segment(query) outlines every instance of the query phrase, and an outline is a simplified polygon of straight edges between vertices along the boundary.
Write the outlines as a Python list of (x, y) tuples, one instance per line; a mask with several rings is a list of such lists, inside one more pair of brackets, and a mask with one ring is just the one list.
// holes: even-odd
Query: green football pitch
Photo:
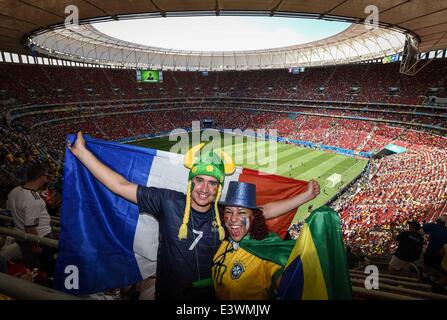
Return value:
[[(298, 210), (293, 222), (301, 220), (308, 215), (308, 207), (312, 204), (314, 209), (326, 203), (342, 188), (353, 180), (366, 166), (368, 161), (364, 159), (358, 159), (325, 151), (306, 148), (288, 144), (274, 143), (267, 141), (238, 137), (226, 135), (225, 137), (214, 141), (235, 159), (237, 165), (242, 167), (259, 170), (265, 172), (306, 181), (314, 179), (319, 182), (321, 189), (321, 193), (317, 198), (305, 205), (301, 206)], [(136, 141), (129, 144), (167, 151), (171, 151), (173, 147), (179, 146), (179, 142), (175, 141), (170, 141), (168, 137), (149, 139)], [(335, 173), (342, 175), (342, 181), (334, 188), (328, 187), (326, 181), (328, 177)], [(190, 145), (191, 135), (188, 136), (189, 147)], [(185, 142), (183, 150), (187, 149)], [(181, 151), (174, 151), (181, 153)]]

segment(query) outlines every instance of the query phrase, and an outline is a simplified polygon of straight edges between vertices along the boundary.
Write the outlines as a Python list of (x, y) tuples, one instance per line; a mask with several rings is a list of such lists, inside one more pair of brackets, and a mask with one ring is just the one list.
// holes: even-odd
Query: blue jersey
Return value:
[(186, 299), (190, 297), (184, 295), (184, 289), (191, 286), (192, 282), (211, 277), (212, 259), (220, 244), (218, 230), (214, 222), (214, 208), (204, 213), (191, 209), (190, 219), (188, 223), (188, 239), (178, 240), (178, 233), (183, 219), (186, 202), (186, 196), (182, 193), (170, 190), (150, 187), (139, 186), (137, 190), (137, 200), (140, 213), (152, 214), (159, 221), (159, 234), (160, 234), (157, 263), (156, 294), (156, 299)]

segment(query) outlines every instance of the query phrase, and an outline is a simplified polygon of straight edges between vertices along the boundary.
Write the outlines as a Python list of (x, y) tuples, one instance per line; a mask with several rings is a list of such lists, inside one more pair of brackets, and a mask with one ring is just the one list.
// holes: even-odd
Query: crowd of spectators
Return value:
[[(413, 114), (409, 112), (421, 112), (415, 107), (390, 106), (394, 111), (354, 103), (348, 107), (340, 104), (314, 104), (286, 105), (225, 102), (217, 104), (205, 101), (188, 104), (172, 102), (153, 103), (149, 99), (180, 97), (211, 97), (221, 95), (229, 97), (297, 99), (303, 100), (396, 103), (417, 104), (421, 103), (428, 87), (440, 85), (439, 79), (445, 80), (447, 64), (444, 58), (433, 62), (413, 79), (398, 73), (395, 64), (385, 65), (373, 64), (310, 68), (298, 76), (279, 70), (210, 73), (207, 78), (196, 72), (165, 72), (163, 84), (137, 84), (133, 71), (90, 68), (74, 68), (31, 65), (0, 64), (0, 98), (3, 102), (0, 111), (11, 110), (14, 106), (23, 105), (23, 114), (9, 125), (4, 119), (0, 119), (0, 208), (4, 208), (7, 194), (16, 186), (24, 183), (26, 168), (37, 162), (48, 168), (49, 186), (42, 194), (51, 215), (57, 215), (59, 210), (66, 134), (80, 131), (98, 138), (112, 140), (170, 131), (177, 128), (190, 128), (193, 121), (213, 120), (217, 129), (257, 129), (276, 130), (279, 136), (290, 139), (305, 141), (357, 151), (379, 151), (390, 143), (407, 148), (405, 153), (370, 161), (368, 168), (358, 180), (341, 194), (334, 205), (341, 215), (344, 239), (353, 251), (371, 255), (388, 255), (396, 251), (395, 235), (404, 229), (406, 221), (414, 220), (422, 224), (436, 219), (447, 212), (447, 139), (427, 133), (378, 122), (340, 118), (348, 116), (428, 124), (447, 127), (447, 119), (433, 115), (443, 115), (445, 110), (432, 108), (429, 115)], [(296, 237), (302, 225), (298, 223), (290, 228), (291, 238)], [(393, 86), (399, 87), (399, 95), (389, 95), (388, 89)], [(57, 104), (39, 108), (37, 104)], [(351, 87), (360, 88), (356, 93)]]
[[(435, 59), (421, 71), (412, 77), (399, 73), (399, 64), (363, 64), (306, 68), (305, 72), (295, 75), (288, 73), (287, 69), (237, 72), (232, 71), (210, 72), (208, 77), (204, 77), (198, 72), (178, 72), (164, 71), (163, 76), (163, 83), (153, 84), (137, 83), (134, 70), (120, 69), (58, 67), (57, 66), (27, 65), (4, 63), (0, 64), (0, 100), (10, 100), (14, 105), (37, 103), (42, 104), (123, 99), (204, 96), (224, 95), (234, 97), (254, 97), (307, 100), (365, 102), (384, 103), (420, 104), (426, 101), (429, 89), (443, 87), (447, 66), (446, 59)], [(390, 87), (399, 88), (396, 94), (390, 93)]]
[(375, 172), (358, 186), (355, 193), (347, 198), (339, 210), (342, 218), (345, 238), (348, 243), (361, 246), (362, 250), (369, 254), (385, 254), (393, 251), (395, 247), (393, 236), (396, 228), (400, 228), (407, 220), (414, 220), (422, 223), (436, 220), (436, 218), (447, 212), (447, 139), (415, 131), (406, 131), (394, 143), (408, 148), (407, 152), (371, 161), (372, 166)]
[[(404, 129), (387, 125), (376, 121), (356, 120), (333, 117), (317, 116), (314, 112), (335, 116), (356, 116), (355, 111), (330, 110), (316, 108), (311, 115), (301, 114), (294, 117), (289, 116), (288, 112), (297, 111), (286, 106), (284, 112), (273, 112), (262, 106), (252, 106), (248, 108), (242, 103), (228, 107), (216, 106), (211, 103), (193, 104), (189, 106), (166, 103), (153, 106), (135, 103), (120, 103), (112, 107), (108, 105), (72, 107), (45, 110), (25, 109), (21, 115), (12, 122), (13, 126), (19, 126), (33, 129), (39, 142), (43, 143), (47, 140), (53, 153), (57, 154), (64, 142), (67, 133), (73, 133), (80, 130), (98, 138), (116, 140), (129, 137), (168, 131), (178, 128), (191, 128), (193, 121), (201, 121), (205, 119), (213, 119), (215, 128), (226, 129), (255, 129), (277, 130), (278, 136), (295, 140), (307, 141), (351, 150), (368, 152), (381, 150), (385, 145), (398, 138)], [(399, 115), (391, 114), (390, 118), (399, 118)]]
[(62, 168), (62, 164), (53, 158), (46, 145), (34, 142), (34, 140), (26, 130), (22, 129), (11, 129), (1, 119), (0, 126), (0, 186), (1, 190), (0, 199), (0, 208), (5, 208), (6, 196), (15, 186), (23, 184), (26, 178), (26, 169), (31, 165), (38, 162), (46, 166), (49, 174), (49, 182), (47, 192), (49, 202), (47, 203), (53, 208), (52, 212), (57, 212), (57, 208), (56, 203), (60, 196), (62, 185), (61, 176)]

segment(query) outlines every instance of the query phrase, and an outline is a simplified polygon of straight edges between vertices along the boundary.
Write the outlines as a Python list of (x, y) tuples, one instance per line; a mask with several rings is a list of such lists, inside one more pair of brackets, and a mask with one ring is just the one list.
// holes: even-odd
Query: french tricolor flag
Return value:
[[(66, 149), (65, 159), (62, 208), (61, 213), (61, 231), (55, 277), (55, 288), (74, 294), (89, 294), (134, 284), (156, 274), (158, 239), (158, 223), (154, 217), (139, 213), (136, 205), (114, 194), (92, 176), (86, 168)], [(174, 190), (186, 193), (187, 182), (189, 170), (183, 166), (183, 155), (100, 140), (84, 136), (88, 148), (100, 161), (132, 182), (137, 184)], [(259, 174), (258, 171), (237, 167), (235, 174), (226, 177), (221, 200), (225, 200), (226, 192), (230, 181), (242, 181), (257, 184), (257, 199), (258, 205), (277, 200), (285, 199), (303, 192), (306, 188), (307, 182), (269, 174)], [(283, 237), (294, 216), (295, 210), (286, 215), (267, 221), (269, 228)], [(67, 280), (73, 269), (79, 274), (79, 286), (67, 286)], [(68, 140), (73, 144), (75, 139), (75, 135), (69, 135)]]

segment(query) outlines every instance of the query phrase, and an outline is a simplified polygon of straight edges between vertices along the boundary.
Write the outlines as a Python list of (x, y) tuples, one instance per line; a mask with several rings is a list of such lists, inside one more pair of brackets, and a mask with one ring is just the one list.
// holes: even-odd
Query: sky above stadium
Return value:
[(109, 36), (139, 44), (172, 49), (203, 51), (234, 51), (268, 49), (301, 44), (322, 39), (336, 34), (346, 29), (351, 24), (347, 23), (309, 19), (264, 17), (245, 17), (212, 16), (204, 17), (153, 18), (149, 19), (118, 21), (100, 23), (93, 25), (99, 30)]

